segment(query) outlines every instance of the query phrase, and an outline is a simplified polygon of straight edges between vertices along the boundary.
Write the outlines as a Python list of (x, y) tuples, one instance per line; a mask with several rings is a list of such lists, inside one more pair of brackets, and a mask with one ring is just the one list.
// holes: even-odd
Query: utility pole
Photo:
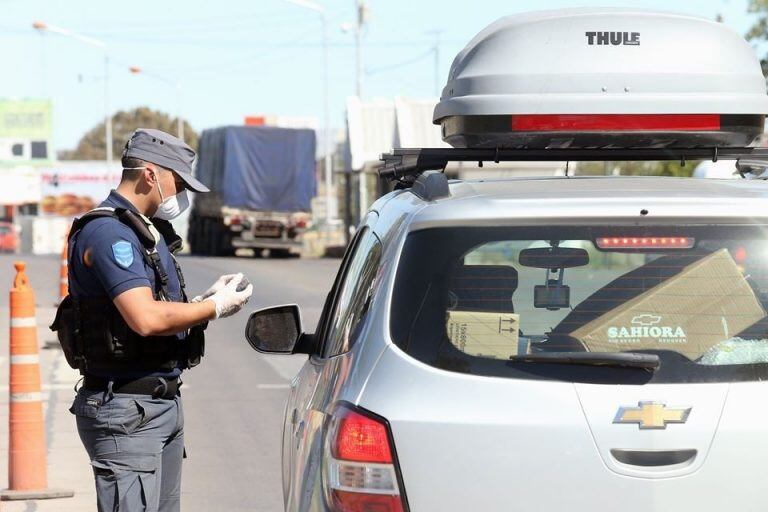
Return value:
[(110, 178), (110, 185), (111, 183), (111, 166), (113, 159), (113, 140), (112, 117), (110, 112), (109, 101), (109, 56), (105, 51), (104, 60), (104, 66), (105, 70), (104, 75), (104, 106), (106, 115), (105, 118), (105, 129), (106, 157), (108, 169), (108, 174)]
[(41, 33), (45, 32), (71, 38), (104, 51), (104, 98), (105, 120), (105, 136), (107, 173), (111, 183), (111, 166), (113, 158), (112, 138), (112, 118), (109, 105), (109, 57), (106, 44), (103, 41), (68, 30), (63, 28), (50, 25), (40, 21), (36, 21), (32, 25), (33, 28)]
[(356, 58), (356, 96), (362, 100), (363, 94), (363, 78), (364, 74), (363, 65), (363, 58), (361, 41), (363, 28), (366, 22), (367, 16), (367, 7), (364, 0), (356, 0), (355, 42)]
[(337, 214), (334, 195), (332, 194), (333, 184), (333, 175), (332, 142), (330, 124), (330, 91), (329, 84), (330, 74), (329, 67), (330, 63), (329, 54), (329, 38), (327, 12), (323, 6), (311, 0), (284, 0), (287, 2), (313, 11), (319, 15), (322, 26), (323, 75), (323, 128), (324, 134), (323, 138), (325, 175), (326, 207), (325, 221), (329, 225), (334, 222)]
[(439, 80), (440, 74), (440, 54), (441, 36), (442, 30), (431, 30), (431, 31), (426, 32), (434, 37), (433, 50), (434, 66), (433, 70), (434, 90), (434, 95), (439, 98), (440, 96), (440, 84)]
[[(355, 44), (356, 56), (356, 95), (362, 102), (363, 96), (363, 77), (364, 73), (363, 66), (362, 41), (362, 34), (367, 18), (367, 7), (364, 0), (356, 0)], [(364, 168), (359, 171), (359, 219), (361, 221), (368, 204), (367, 182)]]

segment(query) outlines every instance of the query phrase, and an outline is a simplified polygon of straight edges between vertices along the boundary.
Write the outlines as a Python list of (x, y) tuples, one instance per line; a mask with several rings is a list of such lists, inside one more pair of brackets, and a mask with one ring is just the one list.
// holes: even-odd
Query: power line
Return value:
[(302, 17), (293, 16), (289, 17), (282, 17), (278, 19), (266, 19), (262, 18), (256, 19), (239, 19), (234, 22), (229, 18), (230, 23), (216, 24), (208, 23), (201, 25), (187, 25), (158, 28), (145, 26), (123, 29), (115, 29), (87, 31), (91, 34), (98, 34), (102, 36), (118, 35), (131, 36), (131, 35), (140, 36), (144, 34), (152, 34), (161, 31), (162, 35), (199, 34), (203, 35), (206, 34), (246, 30), (254, 30), (260, 25), (265, 24), (290, 23), (291, 26), (308, 24), (313, 21)]
[[(106, 39), (111, 43), (125, 43), (147, 45), (161, 44), (166, 45), (189, 46), (232, 47), (267, 48), (310, 48), (322, 46), (320, 42), (311, 42), (298, 44), (274, 43), (263, 41), (229, 40), (205, 39), (196, 39), (145, 38), (135, 38), (117, 37)], [(405, 47), (422, 46), (430, 41), (399, 41), (374, 41), (362, 42), (363, 46), (371, 48), (380, 47)], [(348, 48), (355, 47), (354, 43), (340, 42), (330, 42), (329, 46), (335, 48)], [(457, 41), (443, 41), (452, 43)]]
[(402, 62), (368, 70), (366, 72), (367, 75), (373, 75), (393, 70), (407, 66), (416, 63), (433, 54), (434, 49), (430, 48), (429, 50), (417, 56)]

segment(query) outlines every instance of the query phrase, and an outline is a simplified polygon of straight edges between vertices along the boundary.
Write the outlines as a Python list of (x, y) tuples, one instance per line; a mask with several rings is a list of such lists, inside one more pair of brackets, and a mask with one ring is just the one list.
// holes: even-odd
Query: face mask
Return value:
[(190, 206), (189, 199), (186, 188), (177, 194), (169, 197), (164, 197), (158, 179), (157, 181), (158, 189), (160, 194), (161, 202), (153, 217), (160, 219), (169, 221), (176, 218)]

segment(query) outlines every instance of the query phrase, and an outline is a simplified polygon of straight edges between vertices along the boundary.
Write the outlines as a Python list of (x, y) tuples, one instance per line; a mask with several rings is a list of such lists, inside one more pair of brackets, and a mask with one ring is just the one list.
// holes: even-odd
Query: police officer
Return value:
[(180, 247), (180, 240), (168, 223), (189, 206), (188, 192), (209, 192), (190, 172), (196, 153), (182, 141), (159, 130), (137, 129), (126, 144), (122, 157), (123, 172), (120, 184), (99, 207), (74, 222), (70, 235), (69, 256), (70, 296), (60, 305), (55, 326), (69, 363), (84, 373), (83, 383), (70, 410), (76, 417), (79, 435), (90, 458), (95, 477), (98, 511), (179, 511), (181, 466), (184, 450), (183, 410), (179, 391), (181, 371), (198, 363), (203, 353), (203, 330), (209, 320), (230, 316), (242, 308), (254, 289), (241, 274), (223, 275), (206, 293), (187, 302), (182, 272), (172, 253)]

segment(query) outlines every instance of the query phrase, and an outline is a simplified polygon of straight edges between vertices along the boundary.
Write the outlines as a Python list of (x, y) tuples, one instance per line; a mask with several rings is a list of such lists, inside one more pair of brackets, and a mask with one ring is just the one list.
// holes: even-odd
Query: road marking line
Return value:
[(288, 389), (290, 388), (290, 384), (285, 383), (287, 384), (260, 384), (256, 385), (257, 389)]

